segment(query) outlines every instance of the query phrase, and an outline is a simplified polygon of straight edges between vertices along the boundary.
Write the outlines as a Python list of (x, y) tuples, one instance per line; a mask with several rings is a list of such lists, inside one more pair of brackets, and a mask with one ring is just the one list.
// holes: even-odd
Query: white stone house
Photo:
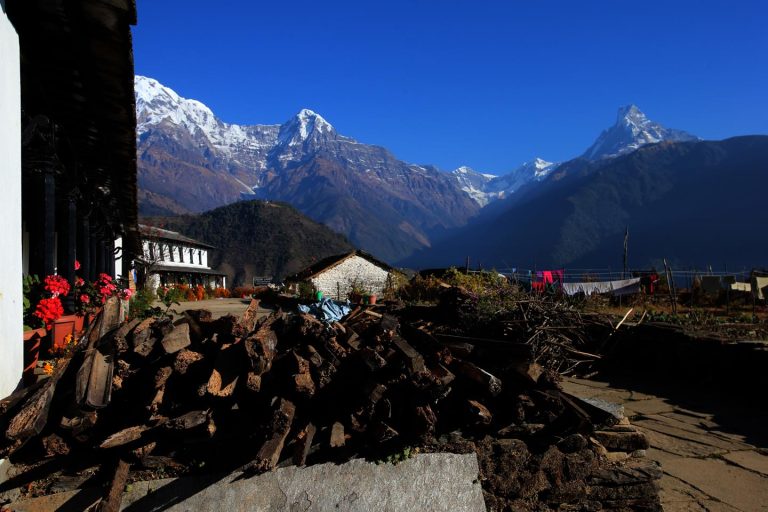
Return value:
[(143, 258), (139, 261), (137, 266), (144, 276), (139, 276), (139, 283), (143, 277), (146, 286), (156, 289), (162, 285), (185, 284), (193, 286), (201, 285), (212, 288), (226, 288), (226, 274), (214, 269), (209, 266), (210, 258), (210, 252), (214, 247), (176, 232), (160, 228), (143, 225), (139, 225), (142, 243)]
[(380, 296), (392, 286), (394, 273), (398, 270), (362, 251), (357, 250), (352, 252), (333, 256), (319, 261), (303, 270), (286, 278), (286, 285), (290, 293), (298, 293), (301, 282), (310, 284), (314, 290), (322, 292), (324, 296), (339, 300), (346, 300), (353, 291), (360, 291), (366, 294), (373, 294)]

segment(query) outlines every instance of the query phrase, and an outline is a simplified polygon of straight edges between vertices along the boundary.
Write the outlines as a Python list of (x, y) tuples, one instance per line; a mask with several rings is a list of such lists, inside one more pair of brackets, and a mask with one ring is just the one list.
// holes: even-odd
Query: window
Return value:
[(184, 251), (183, 247), (179, 247), (179, 260), (182, 264), (184, 261)]
[(198, 250), (198, 261), (199, 265), (202, 265), (202, 250)]
[(194, 264), (194, 249), (192, 248), (189, 249), (190, 263), (193, 264)]
[(150, 260), (150, 261), (154, 261), (155, 257), (154, 243), (152, 242), (148, 242), (148, 256)]
[(169, 258), (171, 262), (174, 262), (174, 247), (170, 244), (168, 244), (169, 252)]

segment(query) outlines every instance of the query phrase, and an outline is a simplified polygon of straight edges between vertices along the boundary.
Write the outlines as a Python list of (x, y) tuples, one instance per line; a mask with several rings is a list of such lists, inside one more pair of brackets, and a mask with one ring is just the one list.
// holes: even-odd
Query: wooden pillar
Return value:
[[(69, 195), (66, 213), (66, 227), (62, 231), (60, 238), (62, 244), (62, 258), (58, 273), (63, 276), (69, 283), (74, 283), (75, 275), (75, 271), (74, 267), (77, 254), (77, 218), (76, 199), (73, 195)], [(71, 293), (62, 299), (65, 311), (70, 312), (74, 311), (74, 295)]]
[(42, 242), (43, 273), (45, 276), (54, 274), (56, 265), (55, 252), (55, 235), (56, 225), (55, 200), (56, 196), (55, 189), (55, 177), (52, 170), (44, 174), (43, 185), (43, 223)]
[(77, 254), (81, 267), (79, 274), (82, 277), (87, 280), (92, 280), (93, 278), (91, 266), (90, 249), (90, 227), (88, 217), (81, 217), (79, 224), (78, 243)]

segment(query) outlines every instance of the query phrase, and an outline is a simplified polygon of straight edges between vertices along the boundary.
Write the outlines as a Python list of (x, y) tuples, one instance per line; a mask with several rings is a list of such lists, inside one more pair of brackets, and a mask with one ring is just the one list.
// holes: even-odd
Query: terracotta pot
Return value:
[(64, 347), (64, 340), (66, 336), (71, 334), (74, 335), (77, 333), (76, 327), (77, 319), (77, 315), (72, 314), (62, 316), (54, 322), (52, 332), (52, 349), (57, 350)]
[(377, 300), (377, 296), (375, 294), (371, 294), (369, 297), (368, 302), (371, 305), (375, 305)]
[(76, 314), (75, 325), (75, 330), (76, 334), (80, 335), (84, 330), (85, 322), (85, 316), (81, 314)]
[(35, 330), (24, 331), (23, 341), (24, 345), (23, 363), (24, 367), (22, 377), (25, 384), (30, 385), (36, 381), (35, 371), (39, 358), (41, 343), (47, 332), (44, 328), (34, 329)]

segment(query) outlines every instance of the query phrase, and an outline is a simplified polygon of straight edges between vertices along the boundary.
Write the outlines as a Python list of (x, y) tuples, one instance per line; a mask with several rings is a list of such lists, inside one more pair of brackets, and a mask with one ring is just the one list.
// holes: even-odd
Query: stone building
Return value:
[(381, 296), (387, 288), (392, 286), (394, 275), (398, 270), (362, 251), (357, 250), (352, 252), (333, 256), (319, 261), (307, 268), (286, 278), (286, 284), (289, 292), (299, 293), (300, 283), (308, 283), (314, 290), (322, 292), (324, 296), (340, 300), (347, 299), (352, 292), (359, 292)]
[(184, 284), (195, 286), (200, 285), (212, 288), (226, 288), (226, 273), (212, 269), (209, 265), (210, 257), (209, 253), (214, 247), (176, 232), (151, 226), (139, 225), (142, 242), (142, 258), (137, 261), (137, 269), (142, 275), (138, 276), (138, 282), (144, 282), (146, 286), (156, 289), (161, 285)]

